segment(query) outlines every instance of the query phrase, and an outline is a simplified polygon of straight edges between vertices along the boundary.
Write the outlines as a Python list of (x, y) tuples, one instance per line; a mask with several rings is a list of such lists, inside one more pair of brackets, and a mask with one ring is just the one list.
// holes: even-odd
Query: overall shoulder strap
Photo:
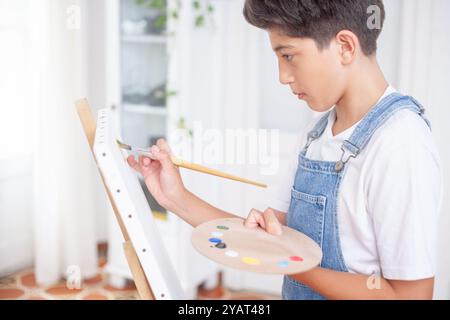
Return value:
[(408, 109), (418, 114), (427, 124), (431, 128), (430, 122), (424, 117), (425, 110), (423, 106), (415, 99), (409, 96), (405, 96), (399, 93), (393, 93), (382, 99), (368, 114), (367, 114), (356, 128), (350, 138), (344, 142), (343, 147), (350, 152), (353, 156), (357, 156), (367, 145), (376, 130), (386, 122), (392, 115), (401, 110)]
[(322, 116), (316, 124), (313, 130), (310, 131), (307, 136), (307, 145), (306, 143), (305, 149), (307, 149), (313, 141), (317, 139), (322, 135), (325, 130), (326, 126), (327, 128), (328, 120), (329, 116), (332, 111), (328, 112)]

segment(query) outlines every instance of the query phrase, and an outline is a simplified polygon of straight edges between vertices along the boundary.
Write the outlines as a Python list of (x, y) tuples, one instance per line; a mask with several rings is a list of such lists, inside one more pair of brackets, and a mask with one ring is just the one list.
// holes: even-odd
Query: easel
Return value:
[[(124, 240), (123, 246), (126, 258), (132, 274), (138, 292), (142, 300), (155, 300), (153, 292), (140, 263), (127, 231), (123, 223), (110, 191), (105, 183), (102, 173), (99, 171), (100, 175), (113, 209), (116, 218), (123, 236)], [(83, 99), (76, 102), (76, 109), (84, 131), (93, 155), (95, 160), (95, 155), (93, 151), (96, 129), (96, 122), (93, 117), (91, 107), (86, 99)]]

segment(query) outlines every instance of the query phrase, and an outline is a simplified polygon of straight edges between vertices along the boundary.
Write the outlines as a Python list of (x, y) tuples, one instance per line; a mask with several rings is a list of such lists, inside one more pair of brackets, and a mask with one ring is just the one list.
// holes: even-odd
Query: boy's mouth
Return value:
[(304, 99), (306, 95), (306, 93), (300, 91), (292, 90), (293, 94), (297, 96), (300, 99)]
[(304, 93), (301, 93), (297, 94), (297, 95), (299, 99), (305, 99), (303, 98), (307, 95)]

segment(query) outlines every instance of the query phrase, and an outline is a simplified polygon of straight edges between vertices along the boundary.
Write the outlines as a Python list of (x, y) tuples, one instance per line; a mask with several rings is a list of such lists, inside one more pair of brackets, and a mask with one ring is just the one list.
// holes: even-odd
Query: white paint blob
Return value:
[(225, 255), (229, 257), (236, 258), (234, 257), (238, 257), (239, 253), (238, 255), (238, 252), (231, 250), (229, 250), (225, 252)]
[(223, 233), (221, 232), (213, 232), (212, 231), (211, 236), (215, 238), (219, 238), (223, 237)]

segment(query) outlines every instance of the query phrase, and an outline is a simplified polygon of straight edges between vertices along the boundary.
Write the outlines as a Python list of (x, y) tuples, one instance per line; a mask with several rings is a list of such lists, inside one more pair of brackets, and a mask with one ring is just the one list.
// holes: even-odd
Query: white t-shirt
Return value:
[[(377, 274), (387, 279), (398, 280), (415, 280), (433, 277), (435, 273), (438, 219), (442, 198), (442, 178), (440, 160), (431, 132), (423, 119), (409, 110), (400, 110), (376, 131), (364, 150), (355, 159), (351, 159), (347, 164), (348, 168), (340, 186), (337, 211), (341, 249), (349, 272), (368, 275)], [(342, 154), (341, 147), (345, 139), (349, 139), (358, 123), (334, 137), (331, 129), (335, 120), (334, 108), (330, 114), (328, 124), (322, 136), (311, 144), (306, 155), (309, 159), (325, 161), (338, 161)], [(271, 207), (284, 212), (288, 212), (291, 192), (298, 164), (298, 154), (305, 146), (307, 133), (313, 129), (320, 118), (314, 120), (300, 135), (298, 147), (292, 155), (292, 162), (283, 180), (273, 189)], [(381, 99), (396, 91), (390, 86)]]

